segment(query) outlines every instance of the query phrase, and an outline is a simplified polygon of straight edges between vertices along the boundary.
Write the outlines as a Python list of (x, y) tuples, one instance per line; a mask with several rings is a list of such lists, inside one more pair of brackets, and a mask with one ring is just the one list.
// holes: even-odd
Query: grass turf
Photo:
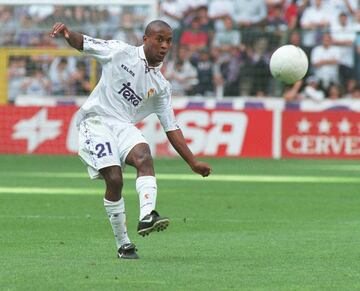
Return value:
[[(140, 261), (125, 261), (116, 259), (116, 251), (113, 236), (102, 203), (103, 181), (90, 181), (86, 176), (85, 169), (77, 157), (59, 156), (21, 156), (1, 155), (0, 160), (0, 243), (0, 290), (235, 290), (352, 290), (360, 288), (360, 250), (358, 246), (360, 234), (359, 206), (360, 202), (360, 164), (355, 161), (285, 160), (269, 160), (223, 159), (209, 160), (214, 169), (214, 175), (295, 176), (300, 178), (299, 182), (283, 181), (226, 181), (206, 179), (194, 180), (176, 180), (176, 175), (192, 174), (186, 165), (179, 159), (164, 159), (155, 161), (156, 173), (175, 174), (175, 178), (159, 179), (158, 211), (172, 219), (169, 229), (162, 233), (156, 233), (144, 238), (137, 235), (138, 202), (134, 187), (134, 169), (128, 168), (131, 177), (126, 179), (124, 189), (130, 237), (139, 249)], [(54, 194), (38, 193), (36, 189), (54, 189), (74, 189), (79, 191)], [(305, 183), (300, 182), (302, 176), (314, 176), (330, 181)], [(339, 177), (352, 178), (352, 182), (331, 182)], [(58, 173), (67, 174), (63, 178), (55, 177)]]

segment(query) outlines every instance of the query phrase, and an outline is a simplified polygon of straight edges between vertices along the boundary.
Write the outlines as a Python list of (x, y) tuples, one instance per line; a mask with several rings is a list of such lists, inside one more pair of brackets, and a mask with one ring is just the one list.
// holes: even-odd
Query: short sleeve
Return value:
[(125, 50), (130, 46), (127, 44), (119, 40), (105, 40), (94, 38), (84, 35), (83, 44), (83, 52), (93, 57), (101, 63), (105, 63), (111, 60), (113, 53), (120, 50)]
[(171, 103), (171, 89), (170, 85), (168, 85), (165, 90), (163, 94), (158, 97), (157, 103), (155, 107), (155, 112), (158, 117), (163, 128), (165, 132), (172, 131), (178, 129), (179, 129)]

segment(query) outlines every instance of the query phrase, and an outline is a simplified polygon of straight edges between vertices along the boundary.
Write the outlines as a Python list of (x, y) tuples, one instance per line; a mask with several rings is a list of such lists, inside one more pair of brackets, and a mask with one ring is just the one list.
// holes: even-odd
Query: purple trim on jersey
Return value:
[(85, 144), (86, 144), (85, 146), (89, 153), (94, 167), (97, 168), (97, 161), (94, 157), (95, 153), (93, 152), (94, 148), (94, 144), (93, 139), (91, 134), (90, 129), (85, 119), (83, 122), (83, 124), (85, 131), (85, 138), (86, 136)]

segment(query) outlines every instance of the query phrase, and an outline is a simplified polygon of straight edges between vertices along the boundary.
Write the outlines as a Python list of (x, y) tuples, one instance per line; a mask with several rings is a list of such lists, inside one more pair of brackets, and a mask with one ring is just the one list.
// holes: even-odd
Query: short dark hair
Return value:
[(156, 20), (152, 21), (146, 26), (145, 31), (145, 35), (148, 36), (151, 34), (154, 29), (159, 28), (167, 28), (171, 30), (172, 30), (171, 26), (167, 23), (165, 21), (159, 20)]

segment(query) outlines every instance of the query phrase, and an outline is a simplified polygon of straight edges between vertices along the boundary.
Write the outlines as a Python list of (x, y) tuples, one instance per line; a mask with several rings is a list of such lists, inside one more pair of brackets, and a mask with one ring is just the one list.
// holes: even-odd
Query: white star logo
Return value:
[(33, 116), (29, 119), (21, 120), (16, 124), (14, 126), (14, 131), (12, 135), (12, 139), (27, 139), (27, 151), (30, 153), (34, 151), (38, 146), (47, 140), (56, 139), (61, 133), (60, 128), (62, 125), (62, 120), (47, 120), (47, 109), (44, 108), (39, 111)]
[(337, 122), (337, 126), (338, 128), (340, 133), (350, 133), (351, 126), (352, 126), (350, 122), (349, 123), (348, 119), (344, 118), (338, 123)]
[(305, 133), (309, 132), (311, 125), (311, 124), (306, 118), (302, 118), (297, 124), (298, 132), (301, 133)]
[(323, 118), (318, 124), (318, 129), (319, 133), (328, 133), (330, 132), (331, 124), (326, 118)]

